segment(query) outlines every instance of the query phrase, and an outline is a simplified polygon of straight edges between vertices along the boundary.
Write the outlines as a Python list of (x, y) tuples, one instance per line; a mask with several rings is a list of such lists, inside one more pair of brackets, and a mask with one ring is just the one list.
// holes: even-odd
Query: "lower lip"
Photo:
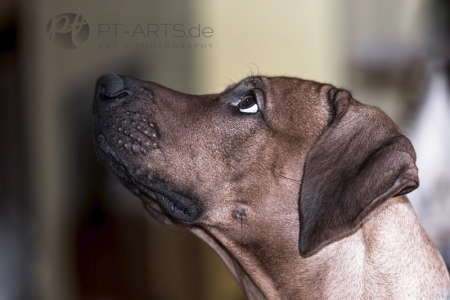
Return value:
[(179, 198), (177, 202), (171, 197), (155, 191), (149, 190), (145, 188), (145, 193), (149, 196), (157, 201), (164, 209), (167, 212), (174, 218), (182, 223), (191, 224), (195, 222), (199, 218), (200, 214), (200, 210), (199, 206), (190, 199), (181, 196), (181, 195), (171, 192), (175, 198)]

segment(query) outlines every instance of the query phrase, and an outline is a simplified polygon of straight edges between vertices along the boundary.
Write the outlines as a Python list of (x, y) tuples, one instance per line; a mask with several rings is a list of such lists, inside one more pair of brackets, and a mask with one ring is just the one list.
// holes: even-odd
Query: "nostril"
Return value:
[(127, 96), (131, 94), (127, 91), (125, 90), (120, 93), (114, 96), (113, 98), (122, 98)]
[(119, 76), (115, 74), (106, 74), (99, 78), (97, 82), (97, 89), (96, 87), (97, 94), (102, 100), (106, 100), (122, 98), (127, 96), (131, 94), (129, 91), (125, 90), (124, 83), (123, 79)]
[(126, 90), (120, 91), (119, 92), (117, 95), (107, 96), (101, 89), (98, 94), (101, 100), (113, 100), (123, 98), (130, 95), (130, 92)]

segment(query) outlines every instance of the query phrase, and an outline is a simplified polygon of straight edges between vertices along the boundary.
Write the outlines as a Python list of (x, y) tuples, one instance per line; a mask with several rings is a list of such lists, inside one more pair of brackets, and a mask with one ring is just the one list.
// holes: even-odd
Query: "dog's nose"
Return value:
[(105, 107), (110, 107), (121, 102), (125, 98), (132, 94), (125, 87), (123, 79), (119, 76), (115, 74), (107, 74), (100, 77), (97, 82), (96, 87), (95, 105), (99, 108)]
[(119, 95), (124, 91), (124, 83), (123, 79), (119, 76), (115, 74), (108, 74), (101, 76), (98, 80), (96, 89), (98, 96), (105, 98), (115, 98)]

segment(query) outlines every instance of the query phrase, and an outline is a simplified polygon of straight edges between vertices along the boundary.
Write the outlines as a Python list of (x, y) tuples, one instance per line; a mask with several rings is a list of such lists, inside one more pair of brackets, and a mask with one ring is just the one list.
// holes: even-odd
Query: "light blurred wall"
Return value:
[(205, 18), (215, 27), (214, 48), (206, 53), (195, 53), (197, 85), (200, 92), (216, 92), (222, 90), (228, 85), (250, 75), (283, 76), (293, 76), (325, 82), (329, 82), (339, 86), (344, 86), (347, 82), (346, 55), (347, 45), (345, 5), (338, 1), (239, 1), (195, 1), (193, 11), (196, 16)]
[[(30, 206), (30, 234), (34, 242), (34, 255), (22, 258), (31, 266), (33, 282), (18, 282), (30, 286), (36, 299), (123, 299), (126, 295), (144, 299), (242, 299), (242, 292), (218, 258), (206, 245), (188, 233), (160, 225), (150, 220), (139, 201), (110, 176), (96, 159), (92, 146), (90, 113), (96, 79), (102, 74), (113, 72), (156, 82), (186, 93), (218, 93), (228, 85), (252, 74), (294, 76), (325, 82), (350, 89), (359, 101), (380, 106), (397, 122), (407, 124), (419, 102), (424, 80), (424, 59), (421, 55), (421, 42), (427, 11), (423, 1), (267, 1), (246, 0), (242, 1), (157, 0), (147, 1), (68, 1), (42, 0), (11, 2), (18, 14), (18, 46), (21, 100), (26, 146), (27, 193)], [(188, 26), (207, 26), (215, 30), (211, 38), (161, 38), (150, 40), (138, 36), (99, 34), (98, 24), (124, 24), (132, 27), (139, 23), (182, 23)], [(89, 39), (77, 49), (61, 50), (48, 41), (45, 28), (49, 20), (58, 13), (82, 13), (91, 28)], [(110, 266), (123, 273), (114, 276), (99, 267), (80, 253), (80, 245), (105, 226), (113, 223), (112, 235), (116, 239), (112, 246), (95, 250), (110, 255)], [(148, 42), (179, 45), (152, 49), (135, 46)], [(179, 48), (181, 42), (206, 44), (204, 48)], [(83, 271), (99, 276), (96, 287)]]

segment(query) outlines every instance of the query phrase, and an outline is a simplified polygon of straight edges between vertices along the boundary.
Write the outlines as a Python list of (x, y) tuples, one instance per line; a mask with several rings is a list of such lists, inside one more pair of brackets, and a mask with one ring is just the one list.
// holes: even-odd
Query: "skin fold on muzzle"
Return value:
[(249, 299), (444, 299), (450, 289), (450, 278), (440, 255), (418, 221), (405, 195), (419, 186), (414, 148), (392, 121), (379, 109), (361, 104), (346, 91), (330, 85), (296, 78), (252, 76), (230, 86), (221, 93), (208, 95), (190, 95), (178, 92), (154, 83), (109, 73), (97, 80), (93, 109), (94, 119), (94, 140), (97, 154), (109, 170), (132, 192), (141, 199), (149, 214), (162, 223), (184, 227), (203, 239), (218, 253), (245, 291)]

